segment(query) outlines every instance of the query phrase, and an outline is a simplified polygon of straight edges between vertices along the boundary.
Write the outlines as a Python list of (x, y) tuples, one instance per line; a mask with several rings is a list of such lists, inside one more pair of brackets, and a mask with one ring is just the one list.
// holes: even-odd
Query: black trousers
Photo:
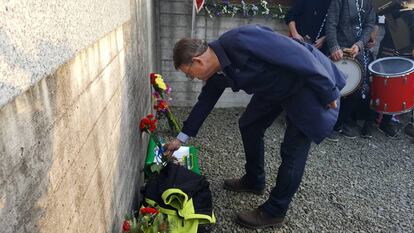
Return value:
[(334, 128), (336, 130), (340, 130), (344, 124), (351, 125), (357, 120), (362, 120), (374, 122), (377, 116), (376, 112), (370, 108), (370, 98), (369, 93), (366, 94), (366, 98), (362, 100), (362, 95), (359, 89), (350, 95), (345, 97), (341, 97), (341, 106), (337, 122)]
[[(271, 193), (269, 198), (261, 207), (269, 214), (275, 216), (284, 216), (292, 199), (301, 182), (311, 143), (311, 140), (307, 137), (288, 119), (287, 127), (281, 148), (280, 153), (282, 161), (278, 171), (276, 184)], [(264, 155), (264, 143), (263, 138), (266, 130), (280, 114), (284, 110), (277, 101), (270, 101), (254, 95), (239, 121), (239, 124), (245, 152), (246, 163), (245, 166), (246, 173), (245, 178), (249, 184), (257, 188), (263, 188), (265, 184)]]

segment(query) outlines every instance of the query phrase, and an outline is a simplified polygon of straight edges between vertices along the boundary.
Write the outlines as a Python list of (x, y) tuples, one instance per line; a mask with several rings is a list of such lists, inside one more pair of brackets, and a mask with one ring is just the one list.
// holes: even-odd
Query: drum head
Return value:
[(370, 72), (377, 75), (387, 77), (400, 77), (398, 76), (404, 75), (413, 71), (414, 69), (414, 62), (411, 60), (406, 58), (400, 57), (387, 57), (376, 60), (370, 64), (368, 68), (369, 68)]
[(362, 71), (361, 67), (358, 62), (354, 59), (346, 57), (345, 56), (342, 60), (334, 62), (338, 69), (344, 73), (346, 78), (346, 84), (344, 88), (340, 91), (341, 95), (342, 96), (346, 96), (354, 92), (359, 86), (361, 82), (362, 75)]

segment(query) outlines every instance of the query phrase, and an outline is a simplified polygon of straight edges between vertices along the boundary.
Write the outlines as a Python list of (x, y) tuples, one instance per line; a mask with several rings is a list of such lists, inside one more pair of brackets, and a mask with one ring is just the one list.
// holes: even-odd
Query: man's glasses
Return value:
[(187, 70), (186, 75), (185, 73), (186, 78), (193, 80), (195, 77), (190, 74), (193, 63), (192, 61), (191, 64), (190, 64), (188, 69)]
[[(187, 78), (192, 80), (196, 78), (195, 76), (194, 78), (194, 76), (190, 74), (193, 63), (194, 62), (191, 62), (187, 71), (185, 74), (185, 75)], [(205, 49), (206, 50), (204, 50), (196, 55), (194, 56), (193, 57), (193, 58), (198, 57), (200, 56), (206, 52), (208, 47), (207, 48), (207, 44)]]

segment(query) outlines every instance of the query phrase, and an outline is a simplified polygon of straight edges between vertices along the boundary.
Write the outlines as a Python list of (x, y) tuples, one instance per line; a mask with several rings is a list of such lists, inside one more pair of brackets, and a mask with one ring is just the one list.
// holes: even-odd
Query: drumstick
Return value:
[(345, 53), (348, 55), (351, 55), (352, 53), (352, 49), (350, 48), (344, 48), (343, 51)]

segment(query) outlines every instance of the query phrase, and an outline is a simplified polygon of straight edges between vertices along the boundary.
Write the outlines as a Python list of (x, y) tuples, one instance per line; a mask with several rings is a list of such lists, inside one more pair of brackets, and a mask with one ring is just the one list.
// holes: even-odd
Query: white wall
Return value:
[(28, 232), (119, 232), (123, 217), (137, 204), (134, 200), (142, 183), (142, 175), (140, 171), (144, 161), (148, 139), (140, 135), (137, 120), (151, 111), (150, 94), (148, 74), (153, 71), (154, 59), (153, 1), (141, 0), (94, 0), (72, 1), (50, 0), (45, 1), (19, 0), (15, 1), (0, 1), (0, 228), (3, 233)]

